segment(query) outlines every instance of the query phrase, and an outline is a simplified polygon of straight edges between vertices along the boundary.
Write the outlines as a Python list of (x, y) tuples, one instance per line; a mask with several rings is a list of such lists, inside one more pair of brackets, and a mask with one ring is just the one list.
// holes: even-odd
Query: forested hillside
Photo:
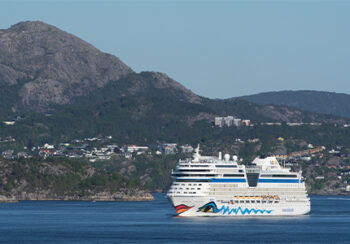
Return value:
[(350, 118), (350, 95), (346, 94), (330, 92), (310, 91), (280, 91), (276, 92), (269, 92), (252, 95), (248, 96), (240, 97), (242, 99), (263, 105), (268, 105), (287, 106), (293, 108), (311, 112), (329, 114), (344, 117)]

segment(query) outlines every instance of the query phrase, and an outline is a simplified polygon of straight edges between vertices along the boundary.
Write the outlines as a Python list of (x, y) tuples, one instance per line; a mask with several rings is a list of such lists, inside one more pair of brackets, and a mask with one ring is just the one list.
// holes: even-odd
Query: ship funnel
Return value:
[(225, 161), (229, 161), (230, 159), (230, 155), (229, 154), (225, 154), (224, 157)]
[(219, 160), (222, 160), (222, 152), (219, 152)]

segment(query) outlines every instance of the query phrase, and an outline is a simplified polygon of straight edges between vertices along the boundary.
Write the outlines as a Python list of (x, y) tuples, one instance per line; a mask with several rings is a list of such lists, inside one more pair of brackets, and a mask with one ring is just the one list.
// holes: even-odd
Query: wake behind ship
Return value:
[(310, 203), (301, 174), (301, 172), (293, 172), (288, 168), (282, 168), (275, 157), (268, 157), (263, 159), (257, 158), (253, 161), (251, 166), (239, 165), (235, 156), (230, 161), (230, 157), (227, 153), (222, 160), (220, 152), (219, 157), (207, 156), (201, 156), (198, 147), (195, 152), (192, 159), (180, 160), (175, 171), (171, 172), (175, 180), (168, 192), (167, 195), (179, 215), (184, 216), (261, 216), (302, 215), (310, 212)]

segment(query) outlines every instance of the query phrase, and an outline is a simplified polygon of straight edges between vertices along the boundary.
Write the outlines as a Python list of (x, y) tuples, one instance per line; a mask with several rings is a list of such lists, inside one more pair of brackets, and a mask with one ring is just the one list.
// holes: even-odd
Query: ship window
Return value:
[(266, 200), (262, 200), (262, 203), (266, 203)]
[(213, 177), (216, 175), (214, 174), (201, 174), (203, 175), (199, 174), (186, 174), (178, 173), (180, 174), (174, 173), (170, 176), (177, 177), (192, 177), (190, 176), (194, 177), (192, 176), (199, 177)]
[(246, 199), (245, 203), (249, 203), (251, 201), (247, 200)]
[(273, 201), (271, 200), (269, 200), (268, 203), (273, 203)]
[(178, 173), (180, 174), (175, 173), (171, 175), (174, 177), (215, 177), (215, 174), (186, 174)]
[(240, 200), (240, 203), (244, 203), (244, 200)]
[(210, 172), (210, 169), (180, 169), (177, 171), (182, 172)]
[(265, 175), (261, 175), (261, 177), (269, 177), (284, 178), (297, 178), (297, 175), (293, 174), (285, 174), (287, 175), (281, 174), (273, 174), (275, 175), (263, 174)]
[(227, 177), (244, 177), (244, 174), (225, 174), (222, 176)]
[(252, 200), (251, 203), (255, 203), (255, 200)]
[(244, 172), (242, 171), (244, 170), (239, 170), (240, 173)]
[(236, 165), (217, 165), (214, 167), (221, 168), (235, 168), (238, 166)]
[(200, 186), (203, 184), (198, 184)]
[(259, 200), (257, 200), (256, 203), (261, 203), (261, 201)]
[(237, 200), (235, 200), (235, 203), (239, 203), (239, 201)]
[(197, 190), (200, 190), (200, 188), (197, 188)]
[(176, 179), (177, 182), (210, 182), (210, 180), (208, 179)]

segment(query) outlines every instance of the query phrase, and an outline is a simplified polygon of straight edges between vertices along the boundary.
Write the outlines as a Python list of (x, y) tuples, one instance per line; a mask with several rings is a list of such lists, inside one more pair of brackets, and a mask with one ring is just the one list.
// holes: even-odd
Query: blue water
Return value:
[(202, 218), (175, 217), (175, 212), (163, 194), (156, 194), (154, 202), (63, 202), (27, 201), (11, 204), (0, 204), (0, 243), (7, 243), (12, 242), (19, 243), (207, 243), (256, 242), (277, 243), (294, 242), (317, 243), (321, 242), (336, 243), (350, 243), (350, 197), (311, 196), (312, 212), (309, 216), (276, 218), (272, 217), (261, 218), (200, 217)]

